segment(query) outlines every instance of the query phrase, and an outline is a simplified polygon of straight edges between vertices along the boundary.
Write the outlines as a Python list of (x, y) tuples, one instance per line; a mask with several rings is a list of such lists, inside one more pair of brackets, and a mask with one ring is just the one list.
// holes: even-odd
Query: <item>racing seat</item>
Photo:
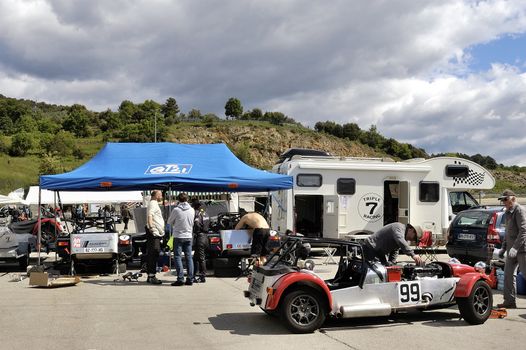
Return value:
[(431, 231), (423, 231), (423, 232), (422, 236), (418, 242), (418, 247), (425, 262), (431, 261), (435, 261), (437, 260), (436, 251), (436, 247), (434, 244), (432, 233)]

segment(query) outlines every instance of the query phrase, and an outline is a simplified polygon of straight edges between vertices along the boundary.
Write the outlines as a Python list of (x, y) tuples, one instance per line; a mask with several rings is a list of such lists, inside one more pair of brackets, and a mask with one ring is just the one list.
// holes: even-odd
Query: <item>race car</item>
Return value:
[[(456, 304), (464, 320), (471, 324), (483, 324), (491, 314), (493, 299), (490, 276), (486, 272), (484, 266), (473, 267), (468, 265), (442, 262), (433, 262), (423, 266), (412, 264), (385, 267), (378, 262), (366, 261), (363, 256), (361, 244), (355, 242), (332, 239), (323, 239), (299, 237), (289, 237), (269, 258), (264, 265), (254, 267), (249, 279), (249, 289), (243, 293), (249, 300), (251, 306), (258, 306), (269, 315), (280, 315), (287, 328), (294, 333), (310, 333), (321, 327), (327, 317), (344, 318), (379, 316), (387, 316), (394, 313), (415, 309), (425, 310), (429, 309), (446, 308)], [(333, 278), (325, 279), (305, 267), (304, 245), (307, 243), (317, 246), (326, 246), (337, 249), (339, 260), (338, 270)]]

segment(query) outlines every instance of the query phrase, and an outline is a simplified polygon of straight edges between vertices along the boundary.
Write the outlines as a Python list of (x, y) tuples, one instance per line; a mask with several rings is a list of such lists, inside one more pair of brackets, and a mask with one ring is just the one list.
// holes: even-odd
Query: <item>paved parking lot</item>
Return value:
[[(0, 327), (1, 349), (170, 349), (178, 348), (191, 349), (369, 349), (484, 349), (507, 348), (522, 349), (526, 344), (526, 298), (518, 299), (519, 309), (510, 310), (506, 319), (491, 319), (481, 326), (471, 326), (460, 319), (456, 308), (435, 311), (417, 312), (386, 317), (328, 321), (320, 331), (305, 335), (290, 334), (276, 318), (268, 316), (256, 307), (250, 307), (242, 292), (247, 288), (246, 278), (208, 278), (207, 283), (190, 286), (172, 287), (167, 283), (160, 286), (147, 285), (143, 276), (139, 283), (115, 281), (116, 276), (96, 276), (83, 278), (81, 283), (75, 286), (52, 289), (29, 287), (27, 279), (19, 282), (9, 282), (11, 277), (10, 268), (0, 265), (0, 293), (2, 297)], [(316, 271), (327, 276), (334, 273), (335, 265), (323, 265), (318, 257)], [(176, 279), (170, 272), (158, 274), (170, 283)], [(500, 292), (495, 291), (494, 304), (503, 301)]]

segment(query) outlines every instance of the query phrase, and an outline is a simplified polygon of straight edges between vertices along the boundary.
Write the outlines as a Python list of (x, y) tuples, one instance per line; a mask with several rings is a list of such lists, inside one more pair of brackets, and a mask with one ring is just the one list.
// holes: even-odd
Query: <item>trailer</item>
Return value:
[(419, 233), (430, 230), (435, 241), (444, 241), (449, 224), (457, 212), (479, 205), (471, 193), (493, 188), (496, 181), (489, 171), (474, 162), (464, 159), (452, 157), (440, 157), (428, 159), (417, 158), (404, 161), (394, 161), (388, 158), (360, 158), (338, 157), (327, 155), (305, 155), (304, 150), (289, 150), (273, 168), (273, 172), (293, 176), (293, 191), (277, 191), (272, 193), (272, 227), (281, 232), (289, 230), (303, 234), (308, 237), (331, 238), (362, 239), (375, 232), (385, 225), (394, 222), (411, 223)]

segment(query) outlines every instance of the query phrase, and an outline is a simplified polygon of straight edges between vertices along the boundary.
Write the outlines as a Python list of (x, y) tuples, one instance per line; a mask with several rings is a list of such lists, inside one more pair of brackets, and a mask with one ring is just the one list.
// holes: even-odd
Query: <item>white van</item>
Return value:
[(375, 232), (385, 225), (393, 222), (410, 223), (420, 231), (431, 231), (434, 239), (440, 241), (444, 240), (448, 226), (455, 213), (479, 204), (467, 190), (486, 190), (494, 187), (495, 181), (491, 173), (481, 166), (471, 161), (459, 158), (445, 157), (426, 159), (420, 158), (397, 162), (390, 159), (374, 158), (345, 158), (326, 155), (303, 155), (305, 150), (288, 151), (273, 168), (273, 172), (294, 176), (294, 185), (292, 190), (272, 192), (272, 227), (281, 232), (289, 230), (313, 237), (359, 239)]

